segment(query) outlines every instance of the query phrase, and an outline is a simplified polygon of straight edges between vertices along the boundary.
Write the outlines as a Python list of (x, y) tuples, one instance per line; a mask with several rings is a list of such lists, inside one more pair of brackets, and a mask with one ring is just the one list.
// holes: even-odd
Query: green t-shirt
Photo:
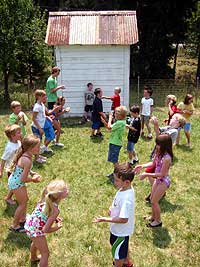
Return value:
[[(16, 122), (18, 118), (18, 116), (14, 113), (12, 113), (9, 117), (9, 124), (16, 124)], [(17, 124), (20, 126), (23, 137), (27, 134), (27, 133), (26, 129), (21, 120), (19, 120)], [(28, 122), (28, 118), (24, 112), (23, 111), (25, 123), (27, 120)]]
[(112, 126), (111, 134), (110, 138), (109, 143), (112, 144), (120, 146), (122, 146), (122, 138), (124, 133), (126, 122), (125, 120), (119, 120), (115, 122)]
[(57, 92), (51, 92), (52, 89), (57, 88), (57, 81), (56, 77), (54, 77), (50, 76), (47, 80), (46, 85), (46, 92), (48, 100), (48, 102), (56, 102), (57, 98)]

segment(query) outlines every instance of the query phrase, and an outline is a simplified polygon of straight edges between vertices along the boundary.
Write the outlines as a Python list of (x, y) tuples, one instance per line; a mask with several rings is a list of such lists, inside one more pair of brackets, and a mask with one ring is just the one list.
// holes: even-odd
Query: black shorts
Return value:
[(84, 110), (86, 111), (84, 112), (88, 112), (93, 110), (93, 105), (86, 105)]
[(123, 259), (127, 258), (128, 253), (129, 237), (130, 236), (120, 237), (116, 236), (111, 233), (110, 234), (110, 243), (112, 247), (112, 254), (113, 258), (117, 260), (119, 259)]
[(55, 102), (48, 102), (48, 109), (51, 110), (53, 109)]

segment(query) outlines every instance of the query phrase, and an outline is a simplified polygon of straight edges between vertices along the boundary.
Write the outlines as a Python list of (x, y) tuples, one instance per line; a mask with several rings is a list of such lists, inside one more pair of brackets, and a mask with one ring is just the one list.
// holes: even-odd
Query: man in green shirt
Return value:
[(57, 100), (57, 91), (66, 87), (63, 85), (58, 86), (57, 83), (57, 78), (60, 73), (60, 69), (57, 67), (53, 67), (51, 76), (47, 79), (46, 86), (46, 91), (48, 102), (48, 109), (53, 109), (53, 107), (55, 103)]

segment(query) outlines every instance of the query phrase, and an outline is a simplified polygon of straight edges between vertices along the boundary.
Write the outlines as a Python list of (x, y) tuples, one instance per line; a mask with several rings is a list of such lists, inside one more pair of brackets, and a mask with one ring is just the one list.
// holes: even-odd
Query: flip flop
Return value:
[(8, 229), (11, 231), (18, 233), (25, 233), (25, 231), (24, 227), (21, 226), (17, 228), (13, 228), (12, 226)]

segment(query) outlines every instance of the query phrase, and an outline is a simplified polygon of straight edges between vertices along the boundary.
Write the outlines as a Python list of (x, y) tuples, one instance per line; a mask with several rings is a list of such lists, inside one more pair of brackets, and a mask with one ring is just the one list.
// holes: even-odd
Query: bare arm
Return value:
[(102, 96), (102, 99), (112, 100), (112, 97), (106, 96)]
[(42, 128), (40, 126), (36, 119), (38, 112), (33, 112), (32, 119), (35, 125), (39, 131), (41, 135), (45, 133), (44, 132)]
[(95, 223), (103, 222), (118, 223), (123, 224), (128, 222), (128, 218), (112, 217), (114, 218), (108, 217), (103, 217), (99, 216), (101, 217), (95, 217), (93, 221)]
[(1, 160), (0, 171), (0, 179), (3, 175), (3, 172), (6, 160), (5, 162), (5, 160)]
[(61, 89), (64, 89), (66, 87), (64, 85), (60, 85), (60, 86), (55, 87), (57, 88), (55, 88), (49, 90), (53, 93), (56, 92)]
[(150, 116), (152, 116), (153, 110), (153, 106), (150, 107), (150, 113), (151, 111)]
[(61, 221), (58, 222), (56, 226), (51, 226), (55, 223), (57, 216), (58, 218), (59, 212), (59, 211), (57, 207), (54, 207), (53, 210), (52, 214), (49, 217), (44, 227), (43, 228), (43, 232), (45, 233), (49, 233), (54, 232), (58, 230), (62, 227), (62, 225)]

